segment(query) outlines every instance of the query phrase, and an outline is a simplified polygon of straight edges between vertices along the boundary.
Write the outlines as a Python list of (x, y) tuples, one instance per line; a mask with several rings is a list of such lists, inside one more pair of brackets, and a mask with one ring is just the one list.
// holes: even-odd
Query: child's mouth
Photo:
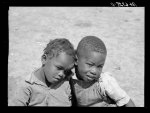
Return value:
[(95, 78), (88, 75), (87, 76), (86, 75), (87, 79), (91, 81), (91, 80), (95, 80), (93, 79)]
[(54, 78), (55, 80), (60, 81), (62, 79), (60, 78)]

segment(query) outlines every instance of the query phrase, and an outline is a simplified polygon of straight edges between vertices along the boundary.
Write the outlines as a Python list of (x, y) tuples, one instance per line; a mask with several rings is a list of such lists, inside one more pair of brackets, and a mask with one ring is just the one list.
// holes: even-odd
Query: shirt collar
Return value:
[[(36, 69), (30, 74), (28, 74), (30, 75), (26, 77), (25, 81), (31, 84), (36, 84), (41, 85), (47, 87), (48, 87), (48, 86), (37, 78), (34, 73), (39, 70), (39, 69), (40, 68)], [(70, 77), (69, 78), (68, 76), (68, 81), (72, 75), (73, 77), (74, 73), (71, 73)]]
[(45, 85), (47, 84), (45, 84), (36, 77), (34, 73), (40, 69), (36, 69), (28, 76), (27, 77), (25, 80), (27, 82), (31, 84), (36, 84), (48, 87)]

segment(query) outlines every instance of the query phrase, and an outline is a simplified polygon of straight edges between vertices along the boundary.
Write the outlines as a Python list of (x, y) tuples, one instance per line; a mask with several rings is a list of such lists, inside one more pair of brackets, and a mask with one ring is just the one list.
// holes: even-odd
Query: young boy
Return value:
[(70, 97), (71, 92), (69, 83), (68, 78), (72, 75), (72, 71), (71, 70), (74, 66), (75, 57), (75, 53), (74, 48), (70, 42), (66, 39), (61, 38), (63, 39), (56, 39), (49, 42), (44, 50), (44, 53), (41, 58), (42, 62), (42, 66), (38, 69), (34, 71), (31, 75), (16, 92), (15, 96), (9, 104), (11, 106), (71, 106), (71, 102)]
[(104, 65), (107, 53), (107, 51), (105, 45), (102, 40), (97, 37), (93, 36), (85, 36), (79, 43), (77, 49), (77, 61), (75, 64), (75, 70), (76, 76), (73, 76), (72, 81), (73, 90), (75, 95), (74, 98), (76, 99), (75, 101), (77, 102), (77, 106), (87, 106), (112, 107), (116, 106), (133, 107), (135, 106), (131, 99), (130, 98), (123, 89), (120, 88), (115, 79), (111, 74), (107, 72), (105, 73), (102, 72), (102, 69)]

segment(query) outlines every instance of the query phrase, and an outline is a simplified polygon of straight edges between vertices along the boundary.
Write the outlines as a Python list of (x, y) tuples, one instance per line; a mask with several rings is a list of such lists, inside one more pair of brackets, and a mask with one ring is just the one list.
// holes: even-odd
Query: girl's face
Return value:
[(61, 52), (59, 55), (50, 59), (47, 57), (45, 60), (45, 62), (43, 68), (44, 76), (45, 76), (47, 81), (50, 83), (55, 83), (60, 81), (65, 78), (69, 71), (70, 73), (71, 71), (71, 70), (74, 66), (74, 61), (73, 57), (68, 55), (64, 52)]
[(77, 59), (77, 65), (76, 70), (77, 76), (78, 78), (87, 82), (94, 81), (94, 80), (98, 80), (102, 71), (103, 66), (104, 66), (106, 55), (104, 54), (98, 53), (100, 52), (89, 51), (85, 50), (80, 57), (80, 58)]

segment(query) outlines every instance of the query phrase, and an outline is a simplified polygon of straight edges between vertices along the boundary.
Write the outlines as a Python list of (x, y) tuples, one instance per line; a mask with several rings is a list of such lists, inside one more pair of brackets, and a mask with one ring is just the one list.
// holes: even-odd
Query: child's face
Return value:
[(105, 62), (106, 55), (104, 54), (98, 53), (100, 52), (89, 51), (85, 50), (87, 51), (84, 51), (80, 57), (79, 59), (78, 57), (77, 66), (77, 70), (76, 70), (78, 74), (77, 76), (81, 79), (87, 82), (91, 81), (98, 80), (102, 71), (103, 66)]
[(70, 56), (63, 52), (62, 51), (59, 55), (50, 59), (47, 57), (45, 61), (45, 65), (43, 67), (44, 74), (46, 78), (48, 81), (48, 82), (53, 83), (55, 83), (62, 80), (66, 75), (67, 72), (71, 71), (71, 70), (74, 66), (74, 61), (73, 57)]

